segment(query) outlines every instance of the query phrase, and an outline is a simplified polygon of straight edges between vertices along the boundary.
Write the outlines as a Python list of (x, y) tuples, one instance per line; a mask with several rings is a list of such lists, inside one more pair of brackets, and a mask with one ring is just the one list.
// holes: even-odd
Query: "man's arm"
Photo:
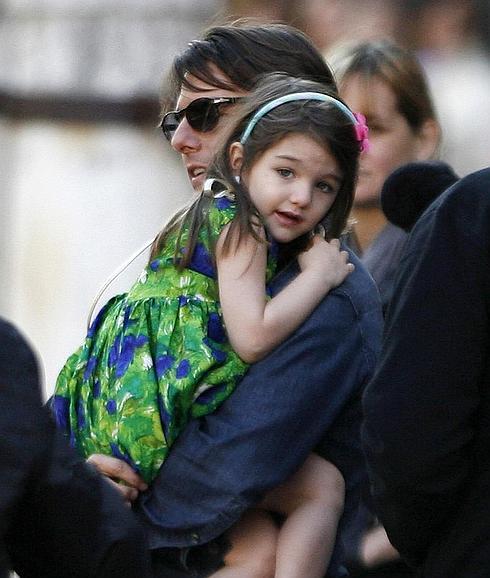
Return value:
[(229, 528), (246, 508), (257, 502), (265, 492), (281, 483), (299, 467), (309, 453), (341, 418), (342, 413), (360, 391), (372, 374), (381, 332), (381, 314), (379, 300), (373, 283), (361, 265), (353, 258), (356, 269), (342, 286), (328, 295), (298, 331), (262, 361), (252, 366), (235, 391), (215, 413), (191, 422), (176, 442), (153, 485), (141, 498), (137, 508), (147, 526), (151, 548), (182, 546), (207, 542)]
[(488, 306), (490, 265), (488, 256), (490, 220), (490, 204), (488, 200), (489, 170), (485, 186), (474, 175), (462, 180), (425, 215), (413, 231), (403, 259), (388, 317), (381, 358), (375, 377), (368, 387), (364, 397), (365, 422), (363, 430), (363, 441), (371, 470), (374, 495), (379, 507), (379, 513), (392, 543), (406, 559), (416, 565), (421, 563), (431, 543), (438, 535), (459, 501), (458, 494), (464, 485), (471, 463), (471, 448), (475, 434), (475, 421), (488, 345)]

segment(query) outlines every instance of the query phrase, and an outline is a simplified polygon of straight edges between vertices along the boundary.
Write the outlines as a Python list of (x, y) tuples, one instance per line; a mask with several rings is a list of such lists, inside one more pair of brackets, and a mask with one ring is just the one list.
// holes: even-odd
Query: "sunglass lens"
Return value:
[(186, 118), (192, 128), (201, 132), (211, 131), (217, 124), (219, 117), (219, 106), (209, 99), (203, 98), (196, 100), (189, 105), (186, 110)]
[(161, 125), (164, 135), (170, 142), (179, 125), (181, 121), (181, 117), (175, 112), (168, 112), (164, 117)]
[(205, 98), (199, 98), (194, 101), (185, 109), (178, 111), (171, 111), (164, 116), (161, 126), (164, 134), (168, 141), (171, 141), (184, 115), (191, 127), (196, 130), (202, 132), (206, 132), (212, 130), (218, 124), (220, 113), (220, 103), (213, 102), (213, 99)]

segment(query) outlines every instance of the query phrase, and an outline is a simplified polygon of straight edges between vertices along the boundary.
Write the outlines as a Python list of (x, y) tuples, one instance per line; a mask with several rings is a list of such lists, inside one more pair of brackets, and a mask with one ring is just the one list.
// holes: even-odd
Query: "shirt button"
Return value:
[(197, 544), (199, 541), (200, 537), (198, 533), (195, 533), (191, 534), (191, 539), (194, 544)]

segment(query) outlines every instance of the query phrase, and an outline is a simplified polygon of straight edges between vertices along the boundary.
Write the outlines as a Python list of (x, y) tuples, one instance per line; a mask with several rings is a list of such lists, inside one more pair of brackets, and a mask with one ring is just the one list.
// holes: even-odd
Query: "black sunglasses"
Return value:
[(160, 126), (167, 140), (171, 141), (177, 129), (184, 117), (192, 128), (200, 132), (207, 132), (213, 130), (218, 123), (220, 116), (220, 106), (228, 104), (233, 104), (239, 101), (241, 97), (225, 97), (209, 98), (203, 97), (193, 101), (185, 108), (180, 110), (167, 112), (164, 116)]

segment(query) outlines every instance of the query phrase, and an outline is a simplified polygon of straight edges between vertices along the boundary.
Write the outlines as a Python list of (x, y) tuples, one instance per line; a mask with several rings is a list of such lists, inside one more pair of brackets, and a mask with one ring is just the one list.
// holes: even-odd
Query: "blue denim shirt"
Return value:
[[(221, 534), (237, 521), (243, 512), (258, 501), (265, 493), (285, 480), (298, 468), (313, 449), (333, 462), (343, 474), (346, 484), (346, 500), (341, 530), (355, 517), (362, 487), (368, 481), (360, 444), (361, 405), (360, 395), (373, 373), (381, 339), (382, 317), (379, 295), (372, 278), (353, 253), (350, 257), (356, 268), (343, 284), (329, 294), (300, 328), (268, 356), (252, 366), (229, 399), (214, 413), (192, 421), (176, 442), (154, 483), (140, 498), (136, 508), (146, 527), (150, 548), (183, 547), (206, 543)], [(339, 539), (328, 574), (331, 578), (345, 575), (340, 568), (341, 547)], [(278, 276), (274, 288), (277, 293), (298, 272), (295, 264)]]

